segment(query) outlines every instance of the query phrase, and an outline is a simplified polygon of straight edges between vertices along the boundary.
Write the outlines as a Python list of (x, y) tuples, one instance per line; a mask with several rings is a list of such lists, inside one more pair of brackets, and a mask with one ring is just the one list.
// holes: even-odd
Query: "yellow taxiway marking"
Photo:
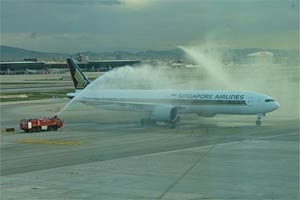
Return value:
[(20, 143), (35, 144), (46, 144), (61, 145), (80, 145), (80, 142), (66, 141), (59, 141), (43, 140), (35, 140), (29, 139), (26, 139), (22, 140), (17, 140), (16, 142)]

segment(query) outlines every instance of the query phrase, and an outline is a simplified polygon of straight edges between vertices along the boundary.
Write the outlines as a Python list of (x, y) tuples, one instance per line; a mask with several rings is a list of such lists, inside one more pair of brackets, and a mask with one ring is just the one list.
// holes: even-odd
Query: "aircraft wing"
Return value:
[(83, 98), (76, 100), (78, 101), (85, 104), (107, 109), (109, 108), (115, 110), (123, 110), (146, 111), (152, 111), (155, 107), (160, 106), (170, 106), (175, 107), (179, 109), (184, 109), (184, 107), (182, 106), (174, 105), (171, 100), (161, 100), (159, 101), (155, 99), (140, 100), (128, 99), (108, 99), (88, 98)]

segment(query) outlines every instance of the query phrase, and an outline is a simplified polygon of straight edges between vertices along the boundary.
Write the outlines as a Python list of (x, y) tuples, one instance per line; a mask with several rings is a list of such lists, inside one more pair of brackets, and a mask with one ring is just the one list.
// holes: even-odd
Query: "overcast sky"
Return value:
[(1, 0), (1, 45), (6, 45), (48, 52), (56, 52), (73, 53), (81, 51), (93, 51), (97, 52), (121, 50), (133, 51), (173, 49), (180, 45), (197, 45), (204, 41), (208, 40), (228, 48), (247, 48), (252, 47), (286, 49), (294, 49), (299, 48), (299, 0), (294, 0)]

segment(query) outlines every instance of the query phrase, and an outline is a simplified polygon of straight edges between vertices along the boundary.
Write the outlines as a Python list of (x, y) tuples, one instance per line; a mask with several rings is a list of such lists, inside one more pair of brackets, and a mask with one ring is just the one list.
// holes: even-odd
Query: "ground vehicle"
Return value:
[(63, 123), (61, 119), (59, 119), (57, 115), (53, 117), (49, 117), (38, 119), (22, 119), (19, 124), (20, 128), (26, 132), (39, 132), (43, 130), (48, 131), (55, 131), (63, 126)]

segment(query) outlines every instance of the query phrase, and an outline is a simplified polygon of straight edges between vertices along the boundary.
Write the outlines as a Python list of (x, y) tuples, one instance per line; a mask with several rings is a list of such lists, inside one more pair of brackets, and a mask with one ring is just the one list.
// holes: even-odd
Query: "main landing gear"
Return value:
[(256, 121), (256, 125), (259, 126), (263, 123), (262, 122), (261, 120), (264, 115), (265, 117), (265, 113), (260, 113), (262, 114), (258, 114), (257, 117)]
[(165, 121), (159, 121), (152, 119), (142, 119), (140, 120), (140, 124), (141, 126), (150, 125), (166, 125), (170, 126), (168, 127), (172, 129), (176, 128), (176, 123), (180, 121), (180, 118), (179, 117), (174, 121), (169, 122)]

